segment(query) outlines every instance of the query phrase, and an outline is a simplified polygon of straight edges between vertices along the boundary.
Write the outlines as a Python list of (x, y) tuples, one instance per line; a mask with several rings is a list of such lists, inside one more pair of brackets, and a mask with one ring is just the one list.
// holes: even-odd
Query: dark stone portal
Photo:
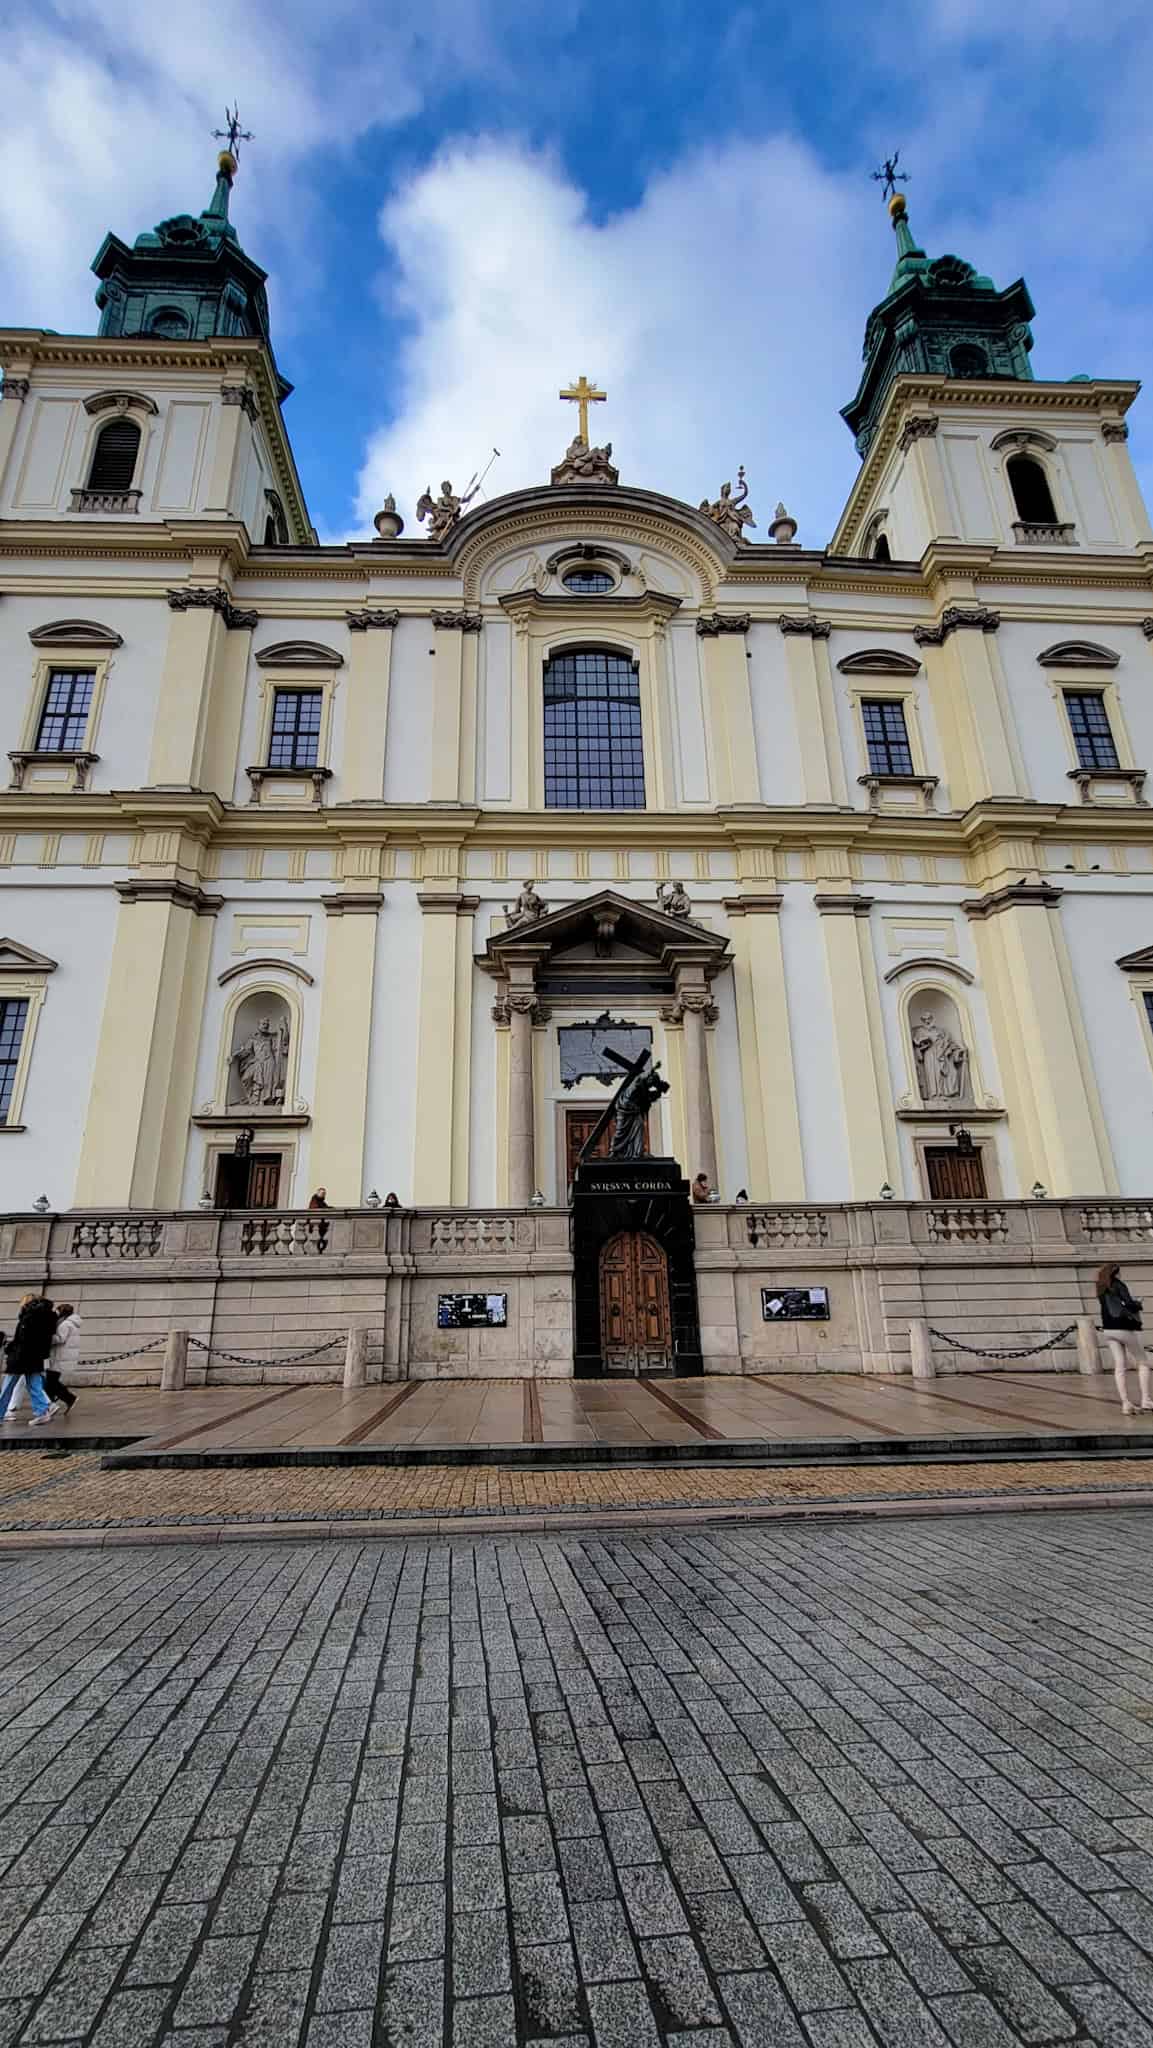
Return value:
[(601, 1325), (601, 1251), (620, 1232), (642, 1232), (655, 1239), (667, 1256), (672, 1335), (671, 1371), (682, 1376), (703, 1372), (694, 1255), (695, 1236), (689, 1186), (676, 1159), (643, 1157), (638, 1159), (592, 1159), (578, 1164), (573, 1185), (571, 1235), (574, 1263), (574, 1372), (577, 1377), (601, 1376), (606, 1370)]

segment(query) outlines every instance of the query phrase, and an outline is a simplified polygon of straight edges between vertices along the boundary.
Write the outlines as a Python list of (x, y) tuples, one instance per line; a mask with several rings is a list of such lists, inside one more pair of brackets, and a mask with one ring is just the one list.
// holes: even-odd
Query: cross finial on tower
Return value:
[(898, 171), (897, 166), (899, 162), (899, 149), (882, 161), (882, 166), (871, 173), (872, 179), (883, 184), (883, 195), (886, 201), (895, 196), (897, 184), (909, 182), (909, 174)]
[(240, 142), (254, 139), (252, 132), (243, 130), (240, 124), (237, 104), (230, 110), (226, 106), (225, 111), (226, 129), (213, 131), (214, 138), (225, 142), (229, 153), (235, 161), (238, 157)]
[(576, 402), (579, 407), (579, 436), (586, 446), (589, 446), (588, 408), (590, 403), (605, 401), (607, 393), (592, 386), (582, 372), (579, 379), (573, 381), (567, 389), (562, 389), (558, 395), (562, 400)]

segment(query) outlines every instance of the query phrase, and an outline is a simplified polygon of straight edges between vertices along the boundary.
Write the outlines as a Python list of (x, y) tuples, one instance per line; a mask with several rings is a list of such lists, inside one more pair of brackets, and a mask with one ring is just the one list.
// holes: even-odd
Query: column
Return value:
[(1010, 1115), (1010, 1129), (1022, 1188), (1040, 1180), (1054, 1196), (1085, 1196), (1116, 1193), (1118, 1185), (1079, 1005), (1059, 923), (1060, 890), (1043, 885), (1015, 884), (963, 905), (974, 925), (983, 981), (987, 988)]
[(195, 1077), (195, 1056), (203, 1014), (212, 919), (223, 900), (184, 882), (156, 879), (115, 884), (120, 901), (75, 1192), (76, 1206), (176, 1207), (179, 1200)]
[(528, 1206), (534, 1191), (535, 1161), (535, 1112), (533, 1062), (533, 1018), (536, 1007), (535, 995), (529, 990), (511, 990), (508, 999), (510, 1023), (509, 1122), (509, 1202), (512, 1207)]
[(872, 899), (858, 894), (816, 894), (814, 901), (821, 918), (825, 944), (853, 1200), (875, 1200), (883, 1183), (900, 1188), (896, 1132), (868, 928)]
[(781, 615), (776, 623), (785, 640), (785, 659), (792, 701), (794, 722), (801, 759), (803, 799), (805, 803), (829, 806), (848, 802), (827, 647), (831, 631), (830, 622), (811, 617)]
[(724, 906), (729, 916), (749, 1173), (749, 1192), (752, 1200), (804, 1200), (805, 1176), (780, 927), (781, 893), (767, 891), (726, 899)]
[(940, 452), (936, 442), (940, 422), (938, 416), (912, 414), (906, 421), (900, 436), (900, 451), (907, 455), (912, 448), (911, 465), (919, 483), (928, 531), (932, 537), (959, 538), (950, 504)]
[(6, 489), (6, 471), (11, 450), (21, 418), (20, 407), (28, 395), (30, 381), (26, 372), (30, 365), (10, 358), (0, 390), (0, 489)]
[(705, 1025), (715, 1021), (717, 1013), (699, 969), (678, 970), (673, 1017), (683, 1025), (682, 1056), (686, 1142), (690, 1156), (685, 1163), (690, 1178), (704, 1171), (713, 1187), (717, 1185), (717, 1155)]
[[(234, 502), (234, 487), (243, 420), (259, 416), (255, 393), (244, 385), (224, 384), (220, 392), (220, 404), (217, 414), (217, 433), (206, 514), (237, 517), (239, 508)], [(251, 536), (256, 544), (263, 543), (264, 535), (262, 528)], [(265, 509), (262, 499), (257, 518), (261, 517)]]
[(362, 1203), (375, 968), (379, 914), (385, 898), (379, 889), (348, 890), (320, 898), (327, 915), (326, 945), (318, 1043), (310, 1169), (313, 1185), (326, 1187), (332, 1206), (358, 1206)]
[(167, 592), (172, 618), (153, 732), (148, 781), (151, 786), (183, 788), (200, 787), (213, 688), (226, 630), (254, 628), (259, 614), (235, 608), (223, 584), (184, 585)]
[(383, 801), (386, 767), (391, 665), (395, 629), (401, 617), (397, 609), (350, 612), (345, 615), (350, 632), (348, 679), (343, 756), (339, 769), (345, 801)]
[(747, 636), (750, 614), (702, 614), (697, 621), (697, 631), (703, 642), (703, 662), (718, 805), (760, 803), (761, 797), (748, 668)]

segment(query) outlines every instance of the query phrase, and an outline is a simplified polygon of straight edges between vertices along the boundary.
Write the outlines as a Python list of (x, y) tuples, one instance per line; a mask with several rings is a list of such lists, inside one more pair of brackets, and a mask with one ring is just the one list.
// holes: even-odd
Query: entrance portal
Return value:
[(988, 1198), (983, 1162), (979, 1149), (965, 1154), (954, 1147), (926, 1147), (924, 1153), (930, 1199), (950, 1201), (983, 1201)]
[(640, 1231), (620, 1231), (601, 1248), (600, 1263), (601, 1349), (606, 1370), (648, 1373), (671, 1369), (673, 1361), (671, 1315), (667, 1254), (651, 1235)]

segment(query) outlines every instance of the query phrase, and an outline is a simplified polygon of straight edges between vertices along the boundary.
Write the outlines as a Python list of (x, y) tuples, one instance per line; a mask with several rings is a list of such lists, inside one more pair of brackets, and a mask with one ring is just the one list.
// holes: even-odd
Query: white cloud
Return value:
[(396, 417), (371, 440), (360, 482), (358, 512), (363, 527), (391, 488), (409, 519), (420, 489), (448, 474), (459, 488), (495, 444), (503, 452), (487, 486), (492, 494), (544, 480), (576, 427), (575, 409), (558, 404), (557, 389), (583, 371), (609, 388), (609, 402), (594, 412), (595, 438), (611, 437), (623, 480), (697, 502), (745, 463), (762, 538), (778, 497), (785, 496), (810, 543), (825, 539), (830, 501), (846, 490), (857, 466), (851, 440), (836, 411), (855, 389), (863, 312), (883, 290), (892, 260), (883, 217), (863, 236), (857, 185), (824, 171), (803, 144), (781, 138), (754, 146), (736, 143), (689, 159), (651, 183), (637, 206), (598, 225), (558, 166), (510, 143), (483, 140), (454, 148), (418, 176), (385, 210), (381, 226), (396, 265), (398, 304), (413, 324), (388, 381)]

